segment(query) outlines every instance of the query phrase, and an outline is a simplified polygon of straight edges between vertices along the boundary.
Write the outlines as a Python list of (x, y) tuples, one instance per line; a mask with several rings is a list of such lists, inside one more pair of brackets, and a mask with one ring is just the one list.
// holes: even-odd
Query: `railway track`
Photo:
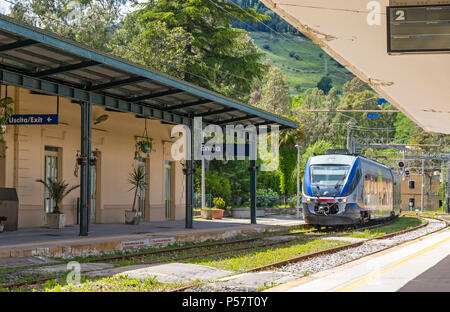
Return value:
[[(248, 273), (267, 270), (269, 269), (278, 268), (316, 258), (321, 256), (333, 254), (337, 253), (341, 251), (358, 247), (370, 241), (387, 239), (407, 233), (419, 230), (429, 225), (428, 220), (426, 222), (418, 226), (408, 229), (399, 231), (381, 236), (370, 239), (365, 241), (353, 243), (346, 245), (328, 249), (312, 253), (270, 264), (258, 267), (248, 270), (242, 273)], [(363, 255), (350, 261), (354, 261), (385, 250), (393, 247), (391, 246)], [(187, 286), (174, 289), (168, 292), (183, 292), (195, 287), (196, 286)], [(449, 222), (446, 222), (445, 228), (449, 226)], [(443, 230), (442, 228), (435, 231), (435, 232)], [(431, 218), (440, 221), (444, 221), (439, 219)]]
[[(112, 262), (128, 260), (135, 260), (141, 257), (145, 258), (149, 256), (180, 253), (191, 250), (208, 250), (215, 249), (226, 246), (230, 246), (244, 244), (252, 244), (245, 246), (241, 246), (237, 248), (228, 248), (225, 250), (221, 250), (174, 258), (170, 258), (170, 261), (181, 261), (199, 258), (203, 258), (236, 252), (246, 251), (245, 250), (279, 246), (291, 243), (296, 238), (272, 242), (267, 242), (267, 237), (259, 236), (251, 238), (227, 242), (215, 243), (207, 244), (199, 246), (190, 246), (161, 250), (122, 255), (114, 257), (105, 257), (91, 260), (88, 262)], [(260, 271), (282, 266), (288, 264), (302, 261), (323, 255), (335, 253), (347, 249), (358, 247), (366, 242), (358, 242), (332, 248), (309, 254), (289, 259), (248, 270), (247, 272), (251, 272)], [(26, 286), (42, 284), (55, 278), (54, 276), (39, 279), (14, 283), (0, 285), (0, 289), (7, 289), (11, 290)], [(385, 235), (373, 239), (381, 239), (395, 236), (427, 226), (428, 222), (414, 228)], [(387, 222), (355, 227), (355, 230), (363, 230), (388, 225), (396, 220), (388, 220)], [(290, 233), (274, 234), (277, 236), (308, 236), (307, 233), (302, 232), (298, 233)], [(141, 262), (138, 264), (154, 264), (167, 263), (168, 259), (160, 259), (162, 260), (146, 261)], [(168, 292), (188, 290), (194, 286), (187, 286), (179, 289), (172, 290)], [(329, 232), (322, 235), (313, 233), (316, 238), (329, 236)], [(258, 243), (259, 239), (266, 242)]]

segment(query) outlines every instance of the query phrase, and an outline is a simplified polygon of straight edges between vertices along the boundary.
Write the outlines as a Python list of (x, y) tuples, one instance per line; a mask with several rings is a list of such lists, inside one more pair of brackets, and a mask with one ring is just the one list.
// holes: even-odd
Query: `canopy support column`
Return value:
[(185, 165), (184, 172), (186, 176), (186, 207), (185, 228), (189, 229), (193, 227), (193, 212), (194, 178), (194, 134), (193, 127), (191, 127), (186, 136), (186, 142), (185, 146), (187, 147)]
[(89, 231), (91, 194), (91, 184), (90, 186), (91, 174), (90, 162), (91, 156), (91, 138), (92, 140), (91, 131), (92, 109), (92, 103), (90, 102), (81, 102), (81, 156), (78, 160), (79, 165), (81, 166), (80, 185), (80, 236), (88, 236)]

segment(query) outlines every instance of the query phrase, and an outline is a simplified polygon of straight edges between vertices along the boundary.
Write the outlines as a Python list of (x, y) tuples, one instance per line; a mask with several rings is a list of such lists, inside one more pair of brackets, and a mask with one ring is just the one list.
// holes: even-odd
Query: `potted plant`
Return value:
[(65, 223), (65, 215), (60, 210), (60, 205), (62, 201), (68, 194), (80, 186), (78, 185), (74, 186), (70, 188), (68, 184), (63, 181), (59, 181), (56, 179), (50, 178), (45, 181), (40, 179), (35, 181), (44, 185), (51, 199), (54, 201), (55, 205), (53, 212), (47, 214), (47, 226), (50, 228), (59, 229), (64, 227)]
[(224, 211), (226, 205), (225, 201), (221, 198), (220, 197), (216, 197), (213, 201), (214, 205), (214, 208), (210, 208), (206, 207), (202, 209), (201, 214), (202, 218), (209, 219), (207, 220), (216, 219), (222, 219)]
[(147, 138), (144, 138), (136, 142), (135, 151), (135, 159), (139, 159), (141, 153), (147, 154), (151, 152), (153, 142), (151, 140)]
[(141, 153), (147, 154), (147, 156), (150, 152), (152, 148), (152, 141), (149, 137), (148, 135), (147, 124), (147, 118), (145, 121), (145, 129), (142, 138), (141, 138), (136, 142), (135, 149), (135, 158), (136, 160), (140, 158), (141, 158)]
[(4, 232), (5, 222), (7, 221), (7, 217), (3, 216), (0, 216), (0, 233), (3, 233)]
[(144, 168), (142, 166), (138, 166), (133, 168), (132, 172), (130, 173), (128, 181), (132, 186), (129, 191), (135, 190), (134, 196), (133, 203), (131, 211), (125, 211), (125, 220), (126, 224), (130, 224), (135, 225), (139, 224), (142, 213), (135, 210), (136, 203), (136, 199), (139, 191), (144, 190), (147, 184), (146, 181), (146, 176)]

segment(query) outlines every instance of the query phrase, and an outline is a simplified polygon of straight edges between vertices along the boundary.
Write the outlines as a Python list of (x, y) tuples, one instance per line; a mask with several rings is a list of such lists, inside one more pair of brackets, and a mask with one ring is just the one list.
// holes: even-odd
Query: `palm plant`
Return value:
[(146, 176), (144, 168), (145, 167), (139, 166), (135, 167), (134, 167), (132, 171), (129, 175), (128, 183), (132, 185), (132, 187), (129, 191), (135, 190), (134, 200), (133, 202), (132, 211), (134, 212), (135, 210), (135, 206), (137, 194), (139, 190), (143, 190), (146, 186), (147, 185), (146, 180)]
[(61, 214), (59, 210), (59, 206), (63, 199), (71, 192), (80, 186), (81, 185), (77, 185), (70, 188), (67, 188), (70, 186), (64, 181), (59, 181), (56, 179), (52, 178), (48, 178), (47, 181), (41, 180), (43, 179), (36, 180), (36, 182), (42, 183), (45, 187), (51, 199), (53, 199), (55, 203), (55, 208), (53, 213)]

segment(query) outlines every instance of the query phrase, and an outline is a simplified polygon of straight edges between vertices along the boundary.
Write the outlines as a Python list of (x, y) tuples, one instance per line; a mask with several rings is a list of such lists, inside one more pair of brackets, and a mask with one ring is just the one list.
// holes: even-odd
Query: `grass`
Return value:
[(160, 283), (156, 277), (151, 277), (144, 280), (137, 279), (126, 276), (115, 276), (113, 277), (100, 278), (95, 280), (85, 280), (78, 285), (56, 282), (48, 283), (43, 290), (45, 292), (161, 292), (189, 285), (185, 283)]
[[(251, 32), (251, 36), (256, 44), (265, 54), (266, 60), (278, 67), (286, 75), (290, 88), (290, 93), (294, 95), (299, 93), (296, 89), (297, 86), (303, 90), (307, 88), (314, 88), (320, 80), (325, 74), (325, 58), (327, 59), (329, 76), (332, 80), (334, 86), (341, 90), (344, 83), (353, 78), (353, 76), (348, 70), (341, 66), (319, 47), (311, 41), (287, 34), (282, 37), (272, 37), (269, 33), (259, 32)], [(292, 51), (301, 58), (298, 60), (288, 54)], [(263, 47), (266, 45), (270, 46), (270, 50)], [(322, 58), (319, 56), (322, 52)]]
[(281, 261), (330, 248), (341, 246), (347, 244), (347, 243), (336, 241), (330, 241), (305, 237), (302, 237), (287, 243), (283, 246), (257, 248), (245, 251), (237, 252), (231, 252), (227, 254), (207, 257), (199, 259), (192, 259), (186, 263), (205, 265), (214, 267), (225, 270), (229, 270), (237, 272), (243, 272), (261, 266)]
[(366, 238), (370, 239), (392, 233), (412, 228), (420, 225), (424, 223), (421, 219), (411, 216), (404, 215), (399, 217), (393, 224), (377, 227), (371, 229), (367, 229), (363, 232), (358, 232), (360, 231), (346, 233), (341, 236), (361, 238)]

